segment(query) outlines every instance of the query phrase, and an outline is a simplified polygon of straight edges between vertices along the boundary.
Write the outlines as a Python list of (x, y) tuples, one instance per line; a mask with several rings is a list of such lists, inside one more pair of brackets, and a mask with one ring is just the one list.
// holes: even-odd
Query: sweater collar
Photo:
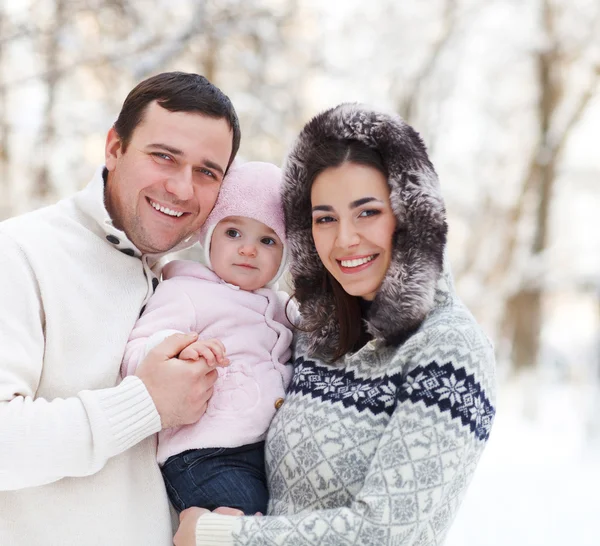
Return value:
[(107, 242), (126, 255), (140, 258), (145, 255), (151, 264), (157, 263), (166, 254), (191, 247), (197, 241), (192, 234), (168, 251), (160, 253), (142, 253), (128, 237), (125, 232), (115, 227), (106, 207), (105, 200), (105, 188), (107, 173), (106, 166), (100, 166), (95, 172), (91, 182), (74, 197), (80, 210), (96, 224), (100, 233)]

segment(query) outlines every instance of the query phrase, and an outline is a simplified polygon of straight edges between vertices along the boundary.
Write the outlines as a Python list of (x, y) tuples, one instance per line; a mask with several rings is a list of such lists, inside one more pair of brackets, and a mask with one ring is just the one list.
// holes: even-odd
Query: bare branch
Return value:
[(201, 31), (205, 17), (205, 2), (202, 0), (195, 3), (194, 12), (188, 25), (174, 38), (169, 40), (159, 54), (146, 55), (146, 60), (137, 63), (134, 73), (135, 79), (143, 79), (159, 68), (165, 66), (184, 49), (191, 39), (197, 36)]
[(429, 52), (429, 56), (422, 65), (421, 69), (413, 81), (412, 87), (408, 93), (406, 94), (399, 107), (399, 111), (403, 118), (410, 124), (415, 114), (416, 102), (420, 97), (422, 86), (431, 76), (436, 66), (439, 59), (453, 35), (456, 24), (457, 16), (457, 4), (456, 0), (446, 0), (444, 7), (443, 24), (442, 30), (438, 38)]
[[(503, 249), (499, 256), (496, 266), (489, 271), (487, 282), (492, 282), (506, 276), (507, 271), (513, 267), (515, 249), (518, 241), (518, 233), (528, 200), (532, 192), (542, 185), (542, 180), (550, 176), (554, 177), (555, 167), (574, 128), (597, 90), (598, 82), (598, 67), (594, 67), (594, 75), (590, 84), (581, 94), (575, 108), (566, 124), (555, 134), (553, 120), (564, 93), (564, 84), (559, 78), (559, 54), (560, 48), (555, 35), (555, 20), (548, 0), (544, 0), (542, 19), (548, 38), (547, 47), (538, 54), (537, 62), (538, 70), (538, 83), (540, 90), (540, 99), (538, 105), (538, 115), (540, 130), (538, 138), (525, 173), (522, 189), (516, 204), (509, 213), (507, 220), (508, 231)], [(540, 194), (539, 207), (547, 214), (549, 203), (549, 196), (544, 193), (551, 190), (554, 182), (549, 182)], [(538, 232), (534, 238), (532, 252), (540, 252), (545, 247), (545, 235)]]
[(600, 63), (592, 68), (592, 78), (590, 84), (581, 94), (575, 108), (571, 114), (564, 127), (560, 132), (559, 136), (553, 148), (555, 154), (558, 155), (563, 151), (569, 136), (574, 128), (580, 121), (590, 102), (598, 93), (600, 81)]

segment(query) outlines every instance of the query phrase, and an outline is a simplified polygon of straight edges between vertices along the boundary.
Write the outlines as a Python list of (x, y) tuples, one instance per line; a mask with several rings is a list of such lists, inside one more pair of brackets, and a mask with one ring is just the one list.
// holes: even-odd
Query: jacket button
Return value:
[(274, 406), (276, 410), (279, 410), (282, 405), (283, 405), (284, 401), (284, 399), (283, 398), (279, 398), (275, 401)]

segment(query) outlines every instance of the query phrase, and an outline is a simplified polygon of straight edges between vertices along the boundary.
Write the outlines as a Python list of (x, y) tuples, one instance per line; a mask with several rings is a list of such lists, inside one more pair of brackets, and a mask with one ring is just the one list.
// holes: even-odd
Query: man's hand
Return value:
[[(196, 542), (196, 528), (198, 520), (202, 515), (211, 512), (205, 508), (191, 507), (181, 512), (179, 516), (180, 524), (177, 532), (174, 537), (174, 546), (195, 546)], [(237, 516), (244, 516), (243, 512), (239, 510), (227, 507), (219, 507), (213, 511), (222, 515)]]
[(209, 366), (228, 365), (230, 360), (225, 357), (226, 350), (223, 343), (217, 339), (210, 339), (206, 340), (198, 340), (190, 344), (180, 353), (179, 358), (185, 360), (197, 360), (203, 357)]
[(203, 358), (193, 361), (183, 361), (176, 357), (190, 344), (197, 340), (197, 333), (190, 334), (176, 334), (169, 337), (151, 350), (137, 369), (136, 374), (144, 383), (160, 415), (162, 427), (166, 428), (194, 423), (204, 414), (208, 401), (212, 394), (212, 388), (218, 376), (217, 372), (213, 367), (209, 366)]

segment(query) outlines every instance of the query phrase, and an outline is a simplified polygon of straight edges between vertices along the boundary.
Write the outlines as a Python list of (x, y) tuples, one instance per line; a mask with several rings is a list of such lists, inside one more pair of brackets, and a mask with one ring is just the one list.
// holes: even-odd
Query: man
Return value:
[(239, 121), (228, 98), (200, 75), (169, 72), (147, 79), (131, 91), (113, 128), (107, 134), (104, 166), (82, 192), (49, 207), (0, 223), (0, 499), (0, 545), (128, 545), (166, 545), (172, 543), (171, 521), (162, 478), (156, 462), (155, 433), (163, 428), (195, 422), (203, 413), (217, 374), (203, 360), (192, 363), (176, 359), (180, 351), (196, 338), (194, 334), (173, 336), (151, 351), (135, 376), (119, 380), (121, 358), (129, 334), (144, 305), (158, 283), (156, 264), (165, 251), (187, 247), (215, 204), (222, 179), (240, 147)]

